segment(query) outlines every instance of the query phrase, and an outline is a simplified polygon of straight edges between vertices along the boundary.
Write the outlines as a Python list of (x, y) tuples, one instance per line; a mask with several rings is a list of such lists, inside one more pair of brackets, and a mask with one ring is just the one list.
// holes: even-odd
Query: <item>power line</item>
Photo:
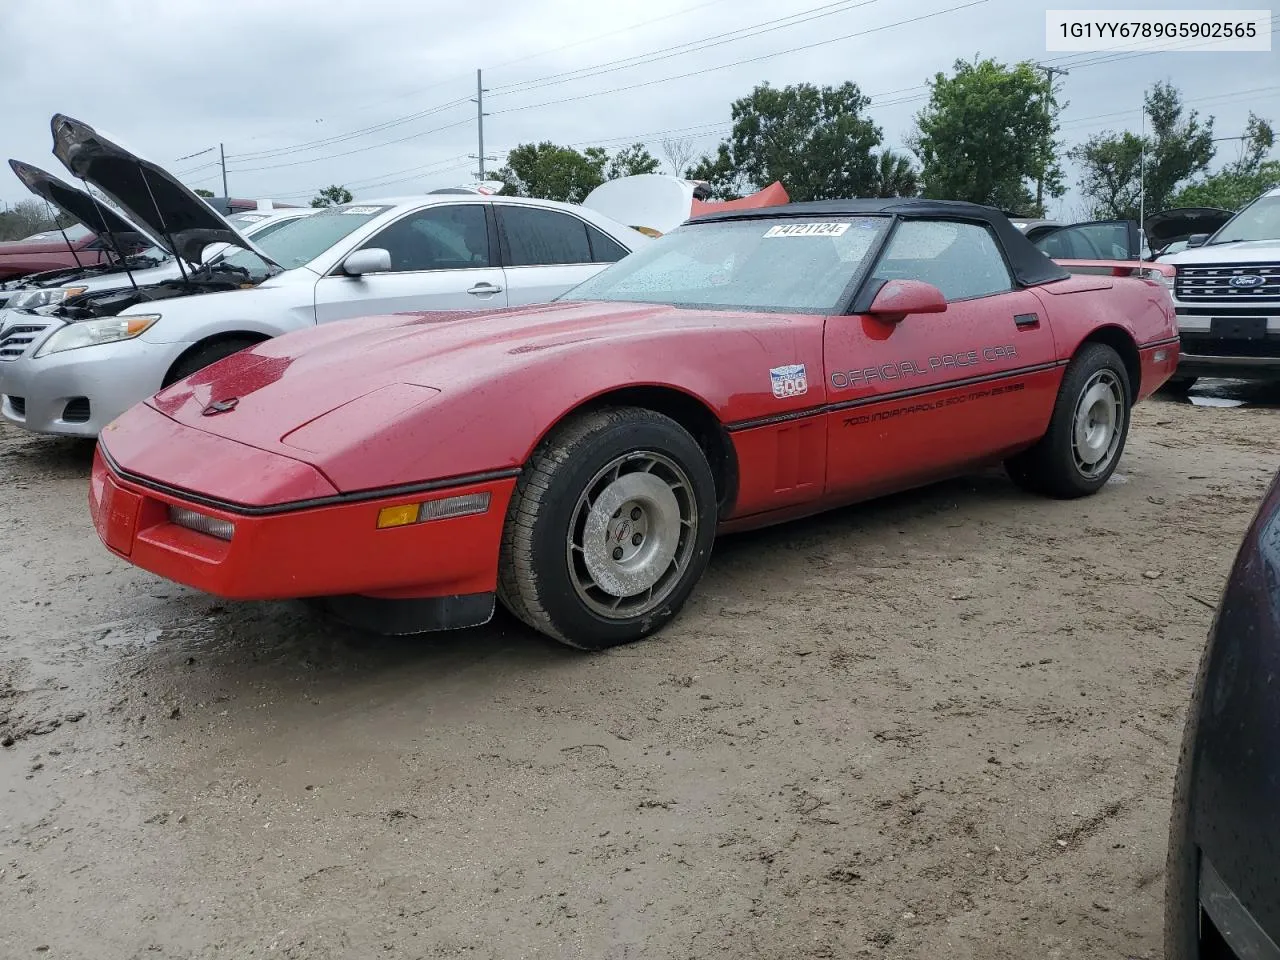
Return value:
[(471, 123), (473, 119), (469, 117), (462, 120), (388, 141), (369, 145), (342, 152), (304, 160), (291, 161), (285, 163), (268, 165), (260, 167), (234, 168), (230, 172), (237, 173), (257, 172), (309, 164), (356, 154), (393, 145)]
[[(1228, 99), (1248, 95), (1280, 91), (1280, 85), (1231, 91), (1194, 98), (1188, 98), (1182, 102), (1188, 104), (1202, 103), (1206, 101)], [(1061, 125), (1063, 129), (1070, 129), (1092, 121), (1124, 116), (1130, 116), (1142, 112), (1142, 107), (1069, 120)]]
[[(443, 111), (467, 101), (466, 97), (400, 116), (363, 128), (303, 143), (232, 155), (232, 160), (262, 160), (332, 145), (372, 133), (380, 132)], [(689, 12), (726, 1), (722, 0), (709, 0), (691, 8), (641, 22), (630, 27), (612, 31), (546, 51), (507, 61), (500, 65), (507, 65), (521, 62), (574, 46), (643, 26), (684, 15)], [(454, 82), (451, 78), (412, 92), (416, 94)], [(388, 99), (399, 99), (412, 94), (401, 94)]]
[(564, 83), (618, 71), (720, 46), (776, 30), (805, 23), (874, 4), (881, 0), (837, 0), (826, 4), (783, 17), (754, 24), (721, 34), (662, 48), (649, 52), (543, 77), (533, 80), (503, 85), (493, 88), (493, 96), (500, 96)]
[(234, 155), (230, 158), (238, 161), (267, 159), (292, 153), (301, 152), (351, 140), (364, 135), (381, 131), (439, 113), (468, 102), (467, 98), (460, 98), (455, 100), (420, 111), (357, 130), (319, 140), (261, 151)]
[(737, 66), (758, 62), (793, 53), (811, 49), (927, 20), (953, 12), (985, 4), (989, 0), (970, 0), (968, 2), (923, 15), (848, 34), (716, 66), (580, 95), (492, 111), (491, 115), (505, 114), (583, 100), (629, 90), (642, 88), (681, 79), (685, 79)]
[(562, 46), (512, 59), (491, 66), (487, 69), (494, 70), (535, 59), (588, 43), (631, 32), (641, 27), (683, 16), (704, 8), (726, 2), (728, 0), (708, 0), (702, 3), (671, 13), (569, 43)]

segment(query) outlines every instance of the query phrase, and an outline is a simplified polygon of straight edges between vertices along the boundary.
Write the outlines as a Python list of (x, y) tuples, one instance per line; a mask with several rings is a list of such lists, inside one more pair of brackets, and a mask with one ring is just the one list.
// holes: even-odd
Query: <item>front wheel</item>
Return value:
[(1117, 467), (1126, 442), (1131, 404), (1131, 389), (1127, 372), (1121, 359), (1114, 349), (1102, 343), (1089, 343), (1080, 350), (1067, 366), (1047, 432), (1036, 445), (1006, 462), (1006, 468), (1011, 478), (1027, 490), (1063, 499), (1075, 498), (1096, 493), (1106, 482)]
[(500, 551), (498, 595), (503, 604), (528, 626), (571, 646), (594, 651), (641, 639), (659, 629), (680, 610), (707, 566), (717, 523), (716, 485), (705, 455), (691, 435), (672, 419), (647, 409), (628, 407), (595, 411), (575, 417), (557, 428), (538, 448), (517, 483), (507, 514)]

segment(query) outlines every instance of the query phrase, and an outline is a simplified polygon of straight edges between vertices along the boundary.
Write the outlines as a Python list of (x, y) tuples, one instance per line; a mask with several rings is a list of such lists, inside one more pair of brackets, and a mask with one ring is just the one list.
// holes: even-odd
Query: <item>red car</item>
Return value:
[(1147, 278), (1072, 275), (1039, 252), (997, 211), (969, 204), (895, 199), (795, 204), (699, 217), (612, 266), (552, 304), (484, 313), (405, 314), (330, 324), (264, 342), (178, 382), (110, 424), (100, 437), (89, 500), (99, 534), (113, 553), (166, 577), (227, 598), (315, 598), (346, 621), (392, 634), (476, 625), (491, 618), (497, 598), (525, 624), (573, 646), (595, 650), (645, 637), (675, 616), (706, 568), (716, 533), (768, 525), (1004, 461), (1017, 484), (1050, 496), (1077, 497), (1099, 491), (1122, 455), (1133, 403), (1155, 391), (1178, 364), (1178, 337), (1168, 288)]

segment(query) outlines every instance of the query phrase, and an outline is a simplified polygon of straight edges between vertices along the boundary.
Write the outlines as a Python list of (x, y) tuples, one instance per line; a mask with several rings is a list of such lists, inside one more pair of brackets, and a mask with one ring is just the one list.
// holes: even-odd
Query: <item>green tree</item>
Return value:
[(615, 179), (628, 176), (644, 175), (656, 173), (661, 167), (660, 161), (651, 154), (643, 143), (636, 143), (620, 150), (609, 160), (607, 170), (607, 179)]
[(1170, 208), (1203, 206), (1235, 211), (1271, 188), (1280, 185), (1280, 160), (1262, 161), (1257, 170), (1251, 174), (1225, 170), (1181, 189), (1169, 199)]
[(323, 189), (311, 200), (310, 205), (318, 208), (350, 203), (353, 199), (352, 193), (343, 186), (333, 185)]
[(503, 194), (532, 197), (580, 204), (591, 191), (604, 182), (615, 178), (656, 172), (661, 165), (640, 142), (620, 150), (611, 157), (603, 147), (593, 146), (580, 150), (544, 141), (539, 143), (520, 144), (508, 153), (506, 163), (491, 176), (504, 184)]
[(1231, 210), (1237, 210), (1280, 181), (1280, 160), (1267, 159), (1275, 141), (1273, 129), (1268, 121), (1250, 113), (1245, 133), (1242, 137), (1239, 156), (1216, 173), (1205, 177), (1179, 190), (1169, 200), (1170, 207), (1195, 206), (1208, 206)]
[(509, 152), (504, 166), (493, 175), (505, 184), (504, 194), (539, 198), (579, 204), (597, 186), (604, 182), (604, 170), (608, 154), (600, 148), (589, 148), (584, 152), (545, 141), (540, 143), (520, 144)]
[(760, 189), (774, 181), (782, 181), (792, 199), (799, 201), (866, 195), (875, 181), (876, 161), (871, 152), (882, 142), (881, 130), (865, 115), (870, 101), (853, 82), (847, 82), (837, 87), (803, 84), (777, 89), (766, 83), (755, 88), (750, 95), (731, 104), (733, 126), (729, 139), (689, 169), (690, 178), (709, 180), (717, 198), (730, 198), (750, 189)]
[(883, 198), (918, 196), (920, 187), (918, 172), (908, 157), (886, 149), (877, 154), (873, 180), (869, 193), (873, 196)]
[(721, 201), (737, 199), (745, 194), (748, 186), (734, 164), (730, 146), (726, 143), (720, 143), (714, 156), (705, 156), (696, 164), (688, 168), (685, 173), (686, 179), (704, 181), (710, 185), (712, 199)]
[(213, 192), (202, 188), (198, 188), (193, 191), (197, 196), (204, 198), (212, 198), (215, 196)]
[(1080, 182), (1080, 189), (1091, 205), (1091, 216), (1101, 219), (1138, 219), (1140, 209), (1141, 181), (1140, 173), (1145, 144), (1141, 137), (1126, 131), (1118, 135), (1110, 133), (1097, 135), (1069, 152), (1068, 156), (1082, 167), (1083, 173)]
[(908, 143), (922, 163), (922, 192), (930, 198), (965, 200), (1012, 210), (1026, 210), (1043, 215), (1028, 184), (1039, 184), (1050, 197), (1063, 196), (1065, 188), (1056, 145), (1058, 103), (1056, 97), (1032, 64), (1023, 62), (1010, 67), (989, 59), (975, 61), (955, 61), (952, 77), (938, 72), (930, 82), (930, 102), (916, 117), (917, 130)]
[(1211, 116), (1202, 121), (1195, 110), (1185, 111), (1180, 92), (1168, 82), (1158, 82), (1145, 95), (1144, 102), (1150, 133), (1145, 139), (1130, 132), (1099, 134), (1070, 152), (1069, 156), (1082, 167), (1081, 191), (1092, 204), (1095, 216), (1107, 218), (1137, 218), (1143, 205), (1147, 215), (1167, 209), (1180, 185), (1207, 171), (1214, 155), (1213, 120)]
[[(16, 240), (23, 239), (34, 234), (58, 229), (59, 221), (52, 215), (50, 207), (36, 199), (27, 199), (17, 203), (0, 213), (0, 240)], [(60, 225), (69, 227), (71, 220)]]

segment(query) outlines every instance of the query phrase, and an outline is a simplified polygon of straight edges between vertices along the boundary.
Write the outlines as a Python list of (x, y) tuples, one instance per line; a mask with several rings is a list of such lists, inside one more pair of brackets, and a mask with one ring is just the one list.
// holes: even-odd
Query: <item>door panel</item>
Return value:
[(496, 309), (507, 306), (506, 279), (491, 249), (487, 218), (487, 203), (436, 204), (413, 212), (392, 223), (364, 243), (360, 249), (383, 248), (390, 254), (392, 271), (353, 277), (339, 273), (322, 278), (316, 286), (316, 317), (320, 323), (352, 317), (410, 311)]
[(893, 278), (917, 279), (937, 286), (949, 299), (947, 310), (939, 314), (911, 315), (895, 323), (864, 315), (829, 318), (824, 338), (828, 395), (828, 493), (839, 496), (869, 496), (954, 473), (976, 463), (1002, 456), (1033, 441), (1046, 429), (1060, 372), (1048, 318), (1040, 300), (1027, 290), (1015, 290), (996, 241), (982, 225), (940, 221), (904, 221), (896, 227), (871, 275), (872, 283)]
[(514, 267), (504, 268), (508, 292), (508, 302), (512, 306), (546, 303), (588, 279), (607, 266), (607, 264), (578, 264), (574, 265), (561, 265)]
[(606, 260), (617, 253), (602, 243), (592, 244), (592, 231), (599, 234), (581, 219), (565, 211), (515, 204), (496, 204), (494, 208), (509, 291), (508, 298), (511, 306), (548, 302), (604, 269)]
[(316, 316), (319, 323), (361, 316), (414, 311), (496, 309), (507, 305), (504, 274), (500, 267), (459, 271), (436, 271), (372, 274), (361, 277), (331, 276), (320, 279), (316, 288)]

